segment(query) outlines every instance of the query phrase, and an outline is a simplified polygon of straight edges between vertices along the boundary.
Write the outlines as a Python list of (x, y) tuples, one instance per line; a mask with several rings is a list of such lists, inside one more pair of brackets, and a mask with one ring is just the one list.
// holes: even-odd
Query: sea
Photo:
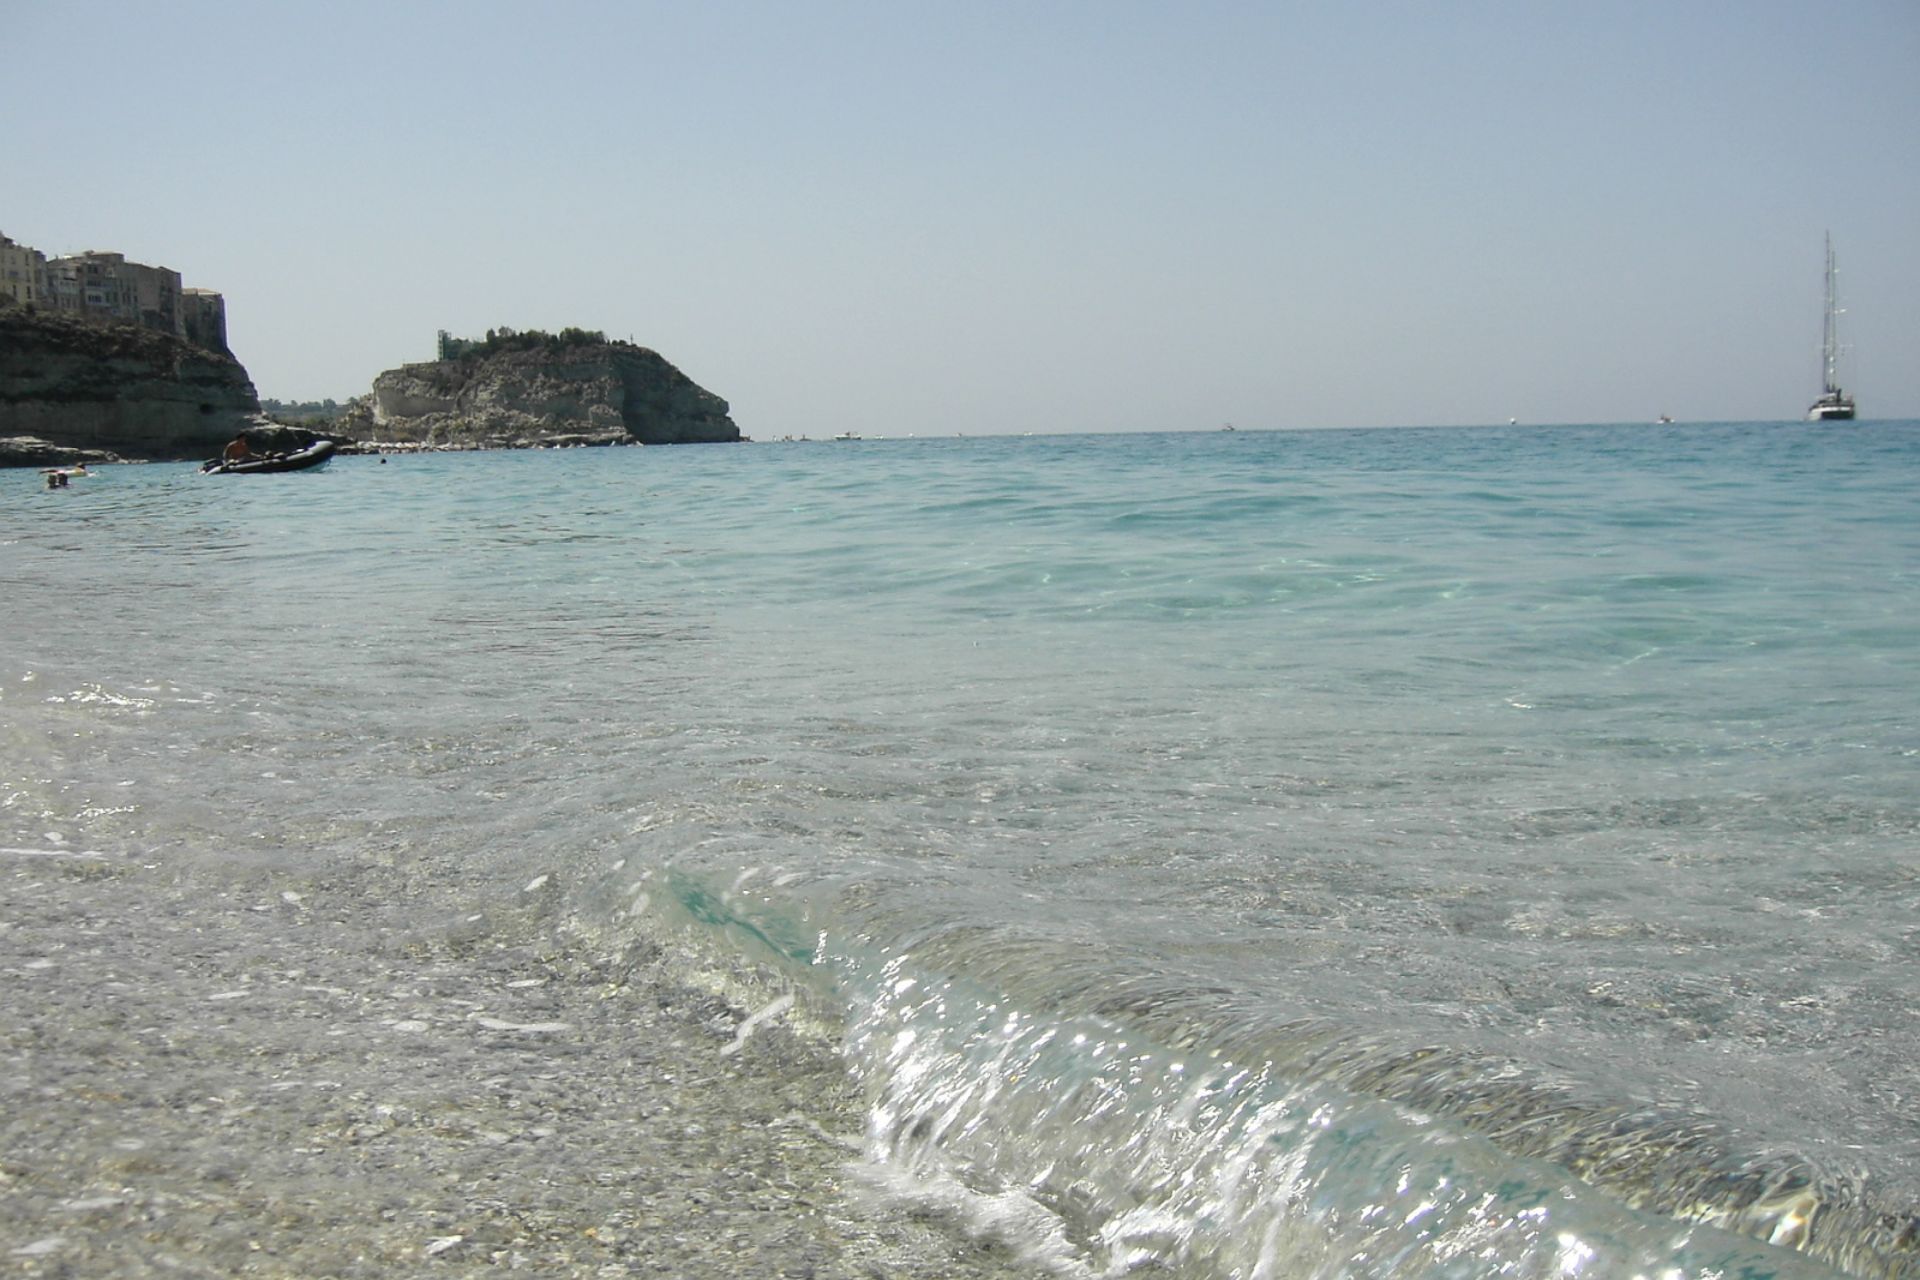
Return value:
[(1195, 1277), (1920, 1276), (1920, 421), (912, 437), (732, 445), (344, 456), (305, 474), (215, 478), (190, 465), (111, 466), (54, 491), (16, 471), (0, 511), (0, 845), (18, 857), (49, 843), (166, 863), (350, 869), (367, 858), (416, 861), (419, 921), (470, 921), (538, 886), (560, 898), (553, 947), (651, 942), (762, 1022), (779, 1018), (836, 1044), (866, 1110), (857, 1163), (870, 1186), (1007, 1236), (1055, 1274)]

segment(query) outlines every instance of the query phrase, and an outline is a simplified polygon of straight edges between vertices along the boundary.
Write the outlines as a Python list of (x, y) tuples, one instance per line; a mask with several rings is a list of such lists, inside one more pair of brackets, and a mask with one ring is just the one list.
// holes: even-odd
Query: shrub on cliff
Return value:
[(568, 327), (553, 335), (541, 330), (518, 331), (503, 327), (488, 330), (483, 340), (447, 339), (444, 344), (446, 358), (463, 362), (476, 361), (507, 352), (528, 351), (557, 352), (576, 347), (609, 345), (605, 332)]

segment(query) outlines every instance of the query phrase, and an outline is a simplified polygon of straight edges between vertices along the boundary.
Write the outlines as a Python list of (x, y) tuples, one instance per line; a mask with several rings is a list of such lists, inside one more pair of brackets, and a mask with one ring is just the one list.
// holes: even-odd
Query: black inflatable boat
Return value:
[(297, 471), (321, 466), (335, 453), (337, 446), (333, 440), (321, 439), (290, 453), (258, 456), (236, 461), (214, 459), (203, 464), (202, 471), (207, 474), (260, 474)]

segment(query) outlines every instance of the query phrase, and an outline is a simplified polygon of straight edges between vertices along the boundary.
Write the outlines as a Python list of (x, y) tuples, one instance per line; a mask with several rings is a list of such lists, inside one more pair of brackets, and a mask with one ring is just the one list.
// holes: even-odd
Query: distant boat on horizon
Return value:
[(1823, 394), (1809, 407), (1808, 421), (1852, 420), (1856, 417), (1855, 401), (1838, 386), (1836, 368), (1840, 347), (1837, 330), (1837, 317), (1841, 312), (1836, 303), (1836, 267), (1830, 232), (1826, 237), (1825, 284), (1825, 308), (1823, 332)]

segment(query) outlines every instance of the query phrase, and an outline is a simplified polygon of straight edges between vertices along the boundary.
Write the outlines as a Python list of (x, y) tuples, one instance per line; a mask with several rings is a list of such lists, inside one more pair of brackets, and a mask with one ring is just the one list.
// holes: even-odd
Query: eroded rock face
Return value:
[(546, 349), (505, 351), (483, 356), (403, 366), (381, 374), (348, 430), (367, 444), (398, 443), (475, 447), (510, 447), (559, 442), (652, 444), (737, 441), (742, 438), (724, 400), (698, 386), (657, 353), (631, 344), (598, 342)]
[(128, 325), (98, 326), (48, 312), (0, 306), (0, 438), (28, 442), (0, 453), (0, 465), (31, 465), (52, 455), (64, 459), (187, 459), (207, 457), (252, 423), (260, 408), (255, 389), (244, 368), (230, 354), (206, 350), (170, 336)]

